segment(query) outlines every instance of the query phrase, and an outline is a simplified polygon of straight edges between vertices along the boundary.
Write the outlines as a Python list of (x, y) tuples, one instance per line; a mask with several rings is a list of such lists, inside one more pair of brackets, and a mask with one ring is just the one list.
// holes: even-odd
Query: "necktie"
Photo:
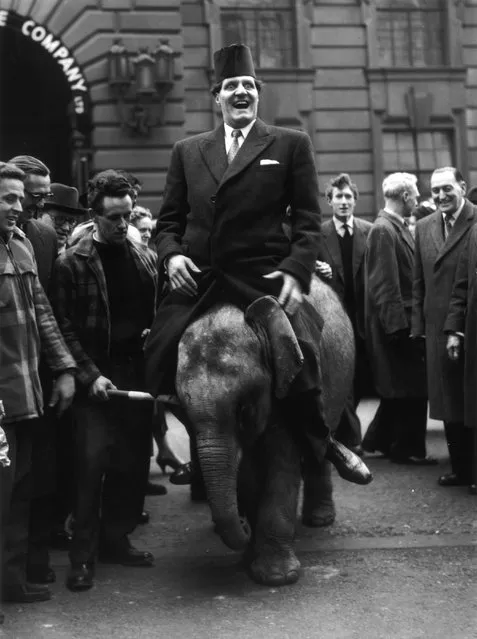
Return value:
[(240, 146), (239, 145), (239, 139), (242, 135), (241, 129), (234, 129), (231, 133), (232, 139), (232, 143), (228, 152), (227, 156), (228, 160), (228, 164), (231, 164), (239, 150)]
[(445, 238), (446, 240), (452, 230), (453, 224), (454, 223), (453, 216), (452, 214), (448, 214), (446, 215), (445, 216)]
[(343, 226), (344, 233), (343, 237), (346, 238), (352, 237), (351, 236), (350, 229), (349, 225), (345, 223)]

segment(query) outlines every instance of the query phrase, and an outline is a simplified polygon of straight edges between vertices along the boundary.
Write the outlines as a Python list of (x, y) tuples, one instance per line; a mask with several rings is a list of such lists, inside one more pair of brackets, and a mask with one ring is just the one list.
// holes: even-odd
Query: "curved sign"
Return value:
[(27, 16), (22, 16), (12, 11), (4, 10), (0, 10), (0, 28), (3, 27), (11, 28), (44, 48), (58, 64), (65, 78), (69, 85), (73, 98), (74, 111), (79, 116), (84, 115), (87, 109), (88, 88), (83, 74), (70, 51), (64, 46), (59, 38), (57, 38), (44, 27)]

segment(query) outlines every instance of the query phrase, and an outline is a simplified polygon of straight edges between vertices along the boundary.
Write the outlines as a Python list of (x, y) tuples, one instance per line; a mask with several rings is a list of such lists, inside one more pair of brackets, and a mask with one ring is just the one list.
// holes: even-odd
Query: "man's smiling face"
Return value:
[(242, 128), (246, 126), (256, 119), (257, 115), (259, 96), (254, 78), (250, 76), (237, 76), (239, 77), (228, 78), (224, 80), (220, 91), (216, 96), (216, 102), (220, 105), (225, 123), (234, 128)]

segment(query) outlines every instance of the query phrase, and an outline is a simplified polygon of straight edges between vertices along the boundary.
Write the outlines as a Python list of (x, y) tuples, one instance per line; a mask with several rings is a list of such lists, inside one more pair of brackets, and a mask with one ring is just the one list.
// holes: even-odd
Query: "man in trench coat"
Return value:
[[(245, 310), (250, 303), (266, 295), (275, 296), (295, 327), (303, 295), (309, 291), (320, 239), (320, 216), (317, 179), (312, 145), (307, 133), (267, 125), (256, 117), (261, 83), (256, 79), (250, 49), (243, 45), (232, 45), (216, 52), (214, 56), (216, 83), (212, 90), (225, 122), (215, 130), (180, 141), (174, 147), (167, 179), (164, 200), (157, 224), (157, 248), (159, 269), (166, 272), (170, 290), (160, 304), (146, 344), (147, 374), (150, 389), (154, 394), (173, 391), (178, 343), (185, 328), (217, 301), (227, 301)], [(294, 383), (295, 397), (299, 394), (299, 401), (291, 400), (283, 409), (294, 412), (296, 422), (303, 423), (316, 457), (322, 459), (326, 453), (341, 473), (354, 468), (360, 476), (363, 462), (332, 440), (328, 442), (329, 432), (322, 416), (318, 366), (311, 344), (319, 335), (320, 318), (316, 313), (313, 322), (315, 335), (297, 334), (305, 359), (305, 365)], [(283, 227), (288, 206), (291, 210), (291, 241), (286, 235)]]
[(367, 292), (366, 307), (367, 336), (376, 390), (381, 399), (380, 416), (373, 438), (376, 447), (398, 463), (425, 465), (435, 463), (433, 459), (426, 456), (427, 393), (424, 354), (420, 344), (410, 338), (411, 325), (412, 293), (414, 250), (414, 240), (406, 224), (417, 203), (418, 192), (416, 176), (406, 173), (396, 173), (388, 176), (383, 182), (384, 208), (379, 214), (368, 235), (366, 259)]
[(466, 185), (460, 172), (452, 166), (435, 169), (431, 177), (431, 193), (438, 210), (416, 224), (416, 250), (413, 295), (412, 333), (416, 338), (425, 337), (427, 364), (430, 417), (439, 420), (443, 420), (451, 464), (452, 472), (439, 477), (439, 485), (450, 486), (470, 483), (468, 475), (468, 432), (464, 425), (464, 358), (460, 357), (456, 361), (449, 359), (446, 349), (447, 336), (444, 332), (458, 261), (471, 229), (477, 220), (477, 208), (465, 198)]

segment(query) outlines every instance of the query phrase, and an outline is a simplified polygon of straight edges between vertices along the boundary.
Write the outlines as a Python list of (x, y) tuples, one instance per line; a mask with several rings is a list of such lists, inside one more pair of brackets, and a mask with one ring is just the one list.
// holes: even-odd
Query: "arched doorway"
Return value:
[(73, 98), (69, 84), (57, 60), (44, 47), (24, 35), (18, 27), (16, 22), (24, 19), (14, 15), (11, 27), (0, 28), (0, 160), (5, 161), (16, 155), (23, 154), (32, 155), (40, 159), (49, 167), (53, 181), (77, 186), (80, 190), (84, 189), (82, 174), (77, 170), (78, 154), (78, 139), (87, 146), (85, 137), (76, 129), (77, 123), (72, 105)]

